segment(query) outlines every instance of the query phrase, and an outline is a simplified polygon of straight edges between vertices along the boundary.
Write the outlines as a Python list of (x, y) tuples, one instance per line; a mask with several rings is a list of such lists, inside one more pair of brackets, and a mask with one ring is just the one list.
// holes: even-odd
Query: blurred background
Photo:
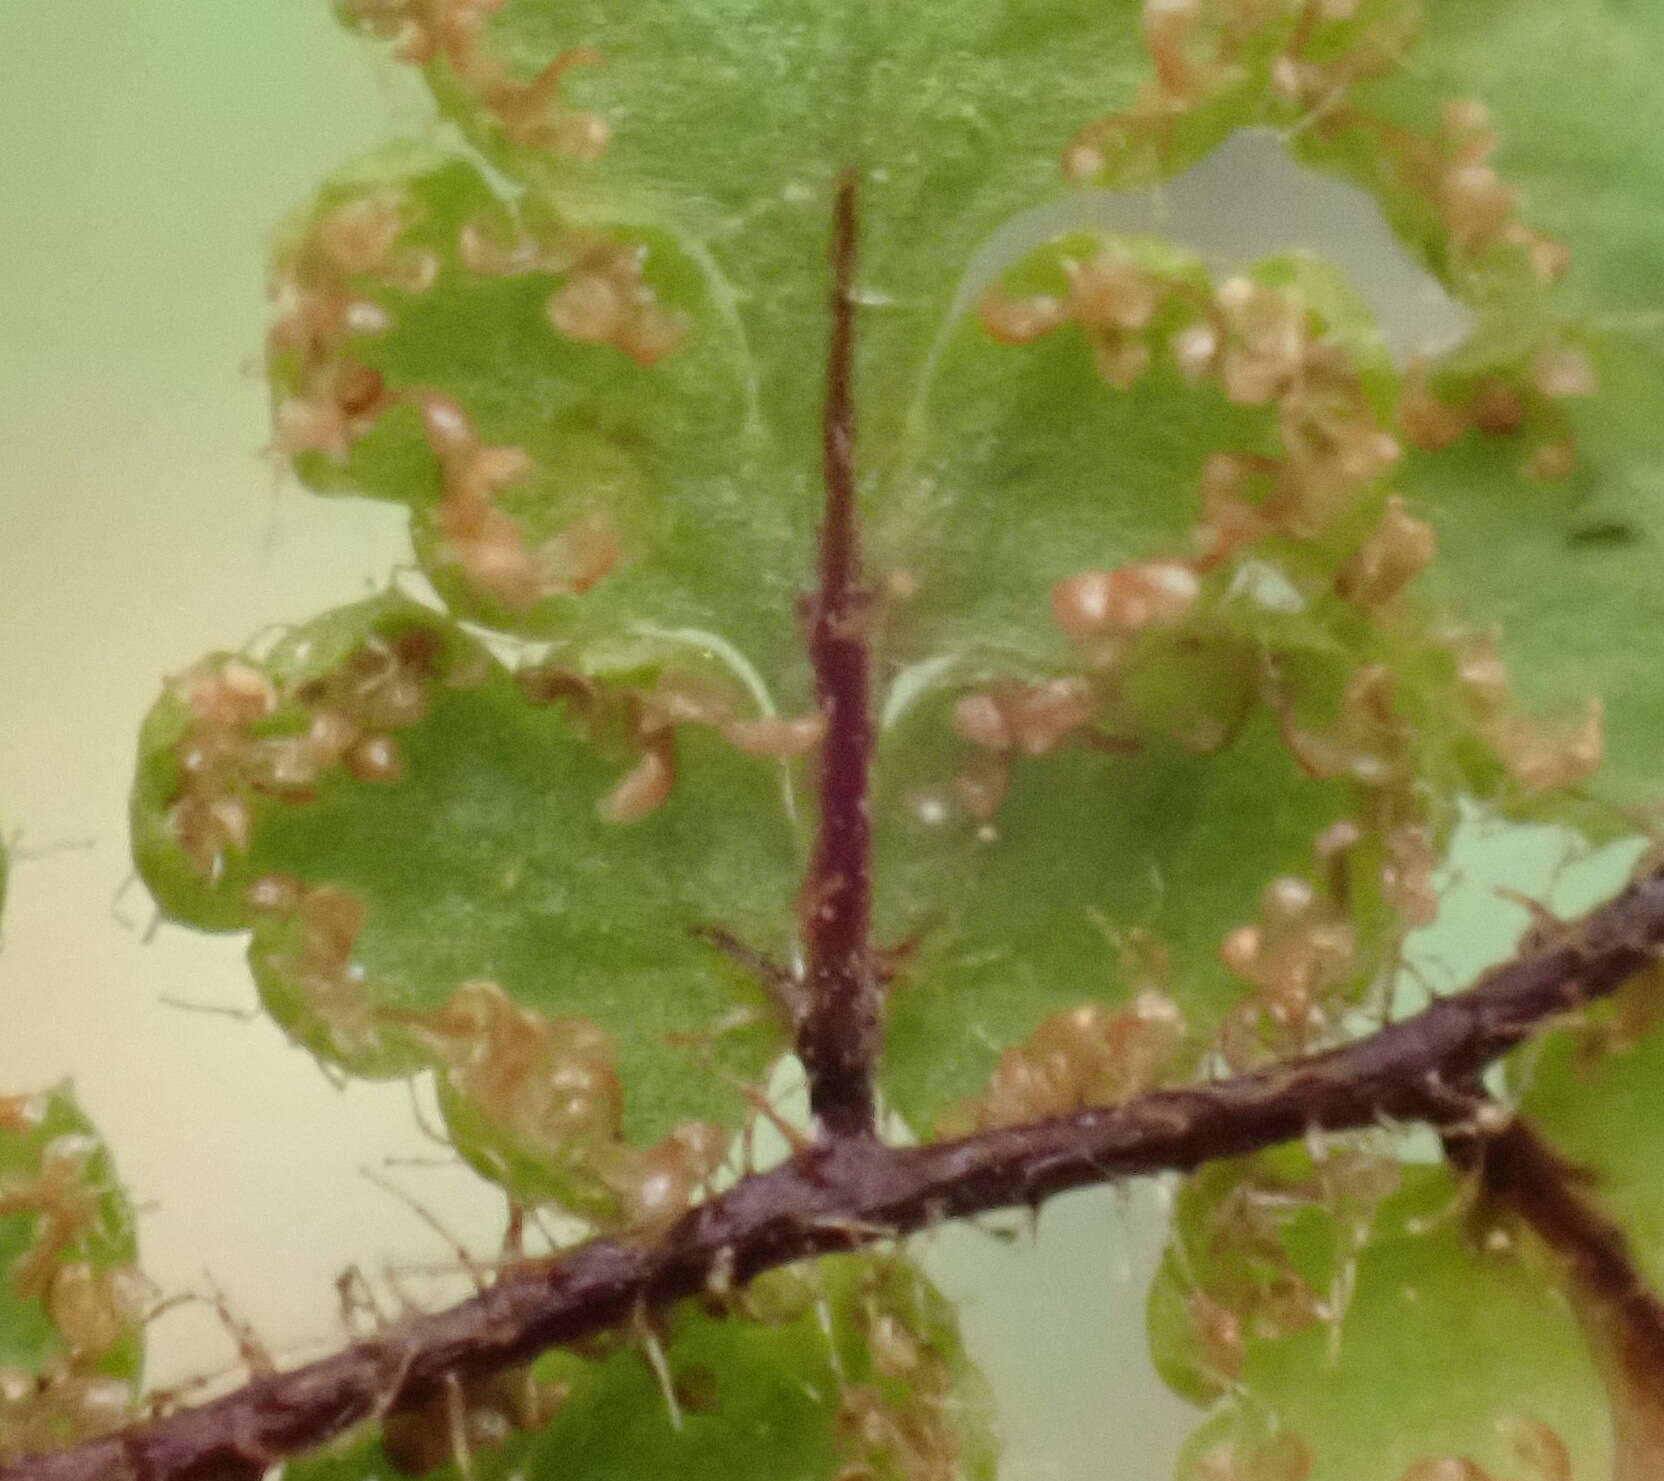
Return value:
[[(343, 1270), (455, 1264), (443, 1239), (363, 1169), (393, 1180), (470, 1246), (489, 1257), (502, 1231), (503, 1201), (425, 1139), (403, 1086), (335, 1086), (258, 1015), (237, 938), (202, 938), (155, 923), (128, 861), (124, 805), (137, 726), (163, 678), (205, 653), (374, 590), (406, 555), (403, 513), (387, 506), (321, 501), (281, 484), (267, 459), (264, 395), (255, 370), (264, 318), (263, 263), (267, 233), (327, 170), (389, 136), (428, 132), (431, 118), (412, 78), (336, 29), (324, 0), (228, 5), (222, 0), (56, 0), (0, 7), (0, 485), (0, 816), (14, 862), (0, 956), (0, 1091), (34, 1090), (70, 1077), (140, 1203), (142, 1264), (165, 1291), (215, 1291), (285, 1361), (338, 1344), (334, 1281)], [(962, 1301), (969, 1340), (994, 1383), (1008, 1445), (1007, 1481), (1160, 1481), (1196, 1416), (1157, 1383), (1144, 1350), (1142, 1296), (1157, 1253), (1164, 1189), (1146, 1185), (1065, 1198), (1009, 1241), (967, 1228), (942, 1236), (928, 1257), (940, 1282)], [(1159, 197), (1091, 202), (1086, 214), (1122, 226), (1153, 224), (1231, 260), (1307, 239), (1340, 258), (1406, 350), (1460, 334), (1460, 320), (1403, 258), (1364, 202), (1342, 188), (1301, 179), (1269, 140), (1240, 140)], [(1494, 892), (1501, 883), (1574, 908), (1608, 889), (1624, 858), (1571, 861), (1554, 835), (1470, 828), (1459, 843), (1445, 918), (1416, 948), (1435, 984), (1458, 984), (1510, 946), (1526, 915)], [(162, 1386), (231, 1366), (236, 1349), (206, 1304), (166, 1314), (150, 1331), (151, 1380)], [(989, 248), (1000, 257), (1062, 224), (1046, 210)], [(439, 1294), (412, 1274), (412, 1294)]]

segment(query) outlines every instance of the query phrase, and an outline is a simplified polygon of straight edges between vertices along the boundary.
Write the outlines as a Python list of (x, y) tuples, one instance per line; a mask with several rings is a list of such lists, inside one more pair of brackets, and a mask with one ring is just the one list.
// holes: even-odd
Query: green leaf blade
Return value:
[[(458, 1112), (475, 1139), (494, 1119), (534, 1152), (541, 1127), (557, 1155), (569, 1117), (608, 1144), (655, 1142), (686, 1122), (734, 1122), (743, 1104), (736, 1086), (755, 1082), (782, 1047), (780, 1008), (695, 933), (715, 926), (771, 954), (782, 953), (796, 866), (781, 763), (749, 757), (711, 733), (631, 732), (640, 692), (558, 671), (567, 696), (534, 705), (526, 688), (459, 629), (429, 610), (390, 596), (338, 611), (292, 633), (261, 663), (214, 659), (164, 694), (147, 729), (134, 808), (140, 870), (176, 920), (211, 929), (252, 929), (251, 961), (267, 1007), (296, 1040), (349, 1073), (385, 1075), (440, 1068), (450, 1089), (497, 1107), (483, 1122)], [(630, 823), (602, 817), (621, 783), (656, 755), (673, 754), (680, 774), (660, 805)], [(548, 1075), (569, 1058), (586, 1087), (568, 1112)], [(502, 1173), (507, 1150), (473, 1147), (476, 1161)], [(355, 740), (343, 754), (332, 737), (344, 717)]]

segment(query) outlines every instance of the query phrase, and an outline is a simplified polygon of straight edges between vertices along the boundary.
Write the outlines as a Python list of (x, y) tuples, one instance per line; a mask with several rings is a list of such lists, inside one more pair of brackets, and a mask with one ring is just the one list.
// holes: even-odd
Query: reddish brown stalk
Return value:
[(846, 170), (837, 187), (831, 255), (832, 281), (823, 430), (824, 511), (820, 532), (818, 589), (812, 603), (809, 648), (826, 729), (820, 753), (820, 825), (800, 904), (806, 948), (805, 999), (798, 1029), (798, 1050), (808, 1077), (811, 1110), (823, 1135), (833, 1138), (874, 1134), (873, 1064), (878, 1046), (880, 988), (870, 937), (872, 865), (869, 777), (873, 745), (865, 596), (861, 588), (855, 459), (856, 418), (853, 381), (858, 245), (857, 185), (854, 173)]
[(1527, 1122), (1515, 1117), (1499, 1131), (1452, 1135), (1445, 1141), (1453, 1163), (1473, 1171), (1490, 1201), (1520, 1218), (1562, 1264), (1569, 1292), (1611, 1396), (1618, 1460), (1616, 1477), (1655, 1477), (1664, 1458), (1664, 1306), (1636, 1265), (1623, 1232), (1599, 1207), (1581, 1170), (1562, 1159)]
[[(251, 1481), (281, 1458), (311, 1449), (392, 1405), (432, 1394), (453, 1374), (465, 1380), (501, 1371), (542, 1351), (624, 1323), (635, 1313), (714, 1286), (741, 1283), (770, 1268), (1000, 1208), (1035, 1205), (1066, 1189), (1246, 1154), (1318, 1130), (1343, 1131), (1391, 1120), (1424, 1120), (1454, 1128), (1471, 1114), (1471, 1101), (1452, 1091), (1558, 1015), (1608, 993), (1656, 957), (1664, 935), (1664, 870), (1646, 877), (1548, 943), (1486, 974), (1475, 986), (1345, 1047), (1225, 1081), (1151, 1093), (1122, 1104), (949, 1142), (897, 1149), (860, 1136), (827, 1143), (696, 1208), (654, 1245), (600, 1239), (561, 1257), (510, 1270), (481, 1295), (446, 1312), (419, 1318), (316, 1364), (258, 1380), (220, 1399), (63, 1452), (26, 1459), (0, 1473), (0, 1481)], [(1487, 1173), (1525, 1191), (1552, 1244), (1584, 1250), (1591, 1274), (1623, 1306), (1624, 1279), (1597, 1227), (1539, 1184), (1529, 1158), (1508, 1162), (1509, 1142)]]

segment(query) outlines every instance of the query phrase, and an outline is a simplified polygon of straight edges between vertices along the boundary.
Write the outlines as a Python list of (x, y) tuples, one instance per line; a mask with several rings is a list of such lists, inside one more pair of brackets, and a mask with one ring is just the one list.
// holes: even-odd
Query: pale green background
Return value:
[[(0, 817), (18, 845), (0, 969), (0, 1089), (30, 1089), (71, 1074), (140, 1201), (145, 1266), (167, 1291), (220, 1285), (232, 1305), (286, 1359), (338, 1341), (331, 1282), (344, 1267), (445, 1261), (444, 1244), (356, 1169), (390, 1157), (431, 1157), (400, 1087), (334, 1088), (266, 1023), (181, 1011), (164, 997), (241, 1009), (252, 1003), (236, 939), (199, 940), (166, 928), (147, 944), (148, 904), (127, 878), (124, 803), (134, 730), (161, 677), (213, 648), (361, 594), (404, 555), (398, 513), (282, 492), (258, 451), (265, 436), (262, 392), (251, 370), (261, 337), (263, 235), (326, 169), (392, 133), (425, 130), (427, 116), (409, 78), (335, 30), (323, 0), (6, 0), (0, 7), (0, 695)], [(1144, 1353), (1141, 1310), (1159, 1190), (1068, 1199), (1013, 1249), (962, 1230), (932, 1256), (942, 1280), (965, 1299), (970, 1340), (995, 1379), (1010, 1444), (1009, 1481), (1163, 1478), (1191, 1415), (1154, 1382)], [(1176, 228), (1256, 249), (1305, 202), (1313, 233), (1342, 245), (1408, 340), (1449, 330), (1436, 299), (1417, 289), (1353, 206), (1304, 191), (1280, 204), (1252, 158), (1171, 196)], [(456, 1169), (397, 1166), (390, 1173), (475, 1247), (488, 1252), (500, 1225), (501, 1201)], [(202, 1306), (166, 1315), (152, 1331), (153, 1376), (162, 1384), (227, 1365), (231, 1346)], [(1457, 924), (1428, 954), (1454, 980), (1504, 945), (1522, 917), (1470, 886)], [(1463, 853), (1483, 876), (1539, 887), (1556, 852), (1553, 840), (1505, 838)]]

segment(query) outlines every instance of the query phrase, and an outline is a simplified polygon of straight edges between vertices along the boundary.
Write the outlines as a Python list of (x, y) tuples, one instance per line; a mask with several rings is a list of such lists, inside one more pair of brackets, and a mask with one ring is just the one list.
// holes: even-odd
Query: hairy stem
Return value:
[(874, 1134), (872, 1067), (877, 1049), (880, 989), (870, 938), (872, 880), (869, 776), (873, 746), (865, 594), (861, 589), (855, 455), (856, 422), (853, 377), (858, 222), (855, 175), (846, 171), (837, 190), (831, 251), (830, 327), (823, 423), (824, 512), (820, 532), (819, 583), (811, 608), (810, 653), (826, 730), (820, 754), (819, 830), (801, 901), (807, 956), (805, 1000), (798, 1033), (798, 1049), (808, 1077), (811, 1109), (822, 1132), (831, 1138)]
[[(637, 1312), (713, 1287), (727, 1287), (794, 1260), (908, 1234), (953, 1218), (1038, 1203), (1066, 1189), (1246, 1154), (1318, 1130), (1343, 1131), (1391, 1120), (1422, 1120), (1459, 1130), (1473, 1103), (1457, 1091), (1489, 1064), (1558, 1015), (1606, 994), (1655, 958), (1664, 936), (1663, 870), (1643, 878), (1549, 943), (1487, 973), (1474, 986), (1344, 1047), (1227, 1080), (1150, 1093), (1121, 1104), (948, 1142), (894, 1149), (866, 1136), (832, 1140), (699, 1206), (653, 1245), (599, 1239), (560, 1257), (515, 1268), (477, 1297), (445, 1312), (418, 1318), (318, 1363), (257, 1380), (215, 1401), (55, 1454), (25, 1459), (0, 1473), (2, 1481), (255, 1481), (278, 1459), (310, 1449), (390, 1406), (432, 1394), (452, 1374), (473, 1379), (525, 1362), (539, 1352), (627, 1322)], [(1569, 1213), (1552, 1188), (1526, 1192), (1556, 1248), (1569, 1241), (1590, 1260), (1591, 1279), (1610, 1277), (1610, 1243), (1587, 1218)], [(1513, 1141), (1487, 1169), (1507, 1189), (1536, 1189), (1536, 1174)]]
[(1664, 1394), (1664, 1307), (1634, 1264), (1624, 1234), (1579, 1186), (1586, 1180), (1579, 1170), (1559, 1157), (1529, 1124), (1516, 1116), (1502, 1131), (1489, 1135), (1481, 1133), (1452, 1144), (1454, 1160), (1475, 1170), (1488, 1197), (1518, 1215), (1566, 1266), (1570, 1280), (1586, 1301), (1596, 1304), (1623, 1328), (1629, 1339), (1626, 1345), (1645, 1361)]
[(1635, 1264), (1625, 1236), (1585, 1189), (1586, 1175), (1560, 1157), (1526, 1121), (1515, 1117), (1497, 1131), (1476, 1130), (1451, 1133), (1445, 1142), (1453, 1163), (1473, 1172), (1490, 1201), (1518, 1217), (1547, 1247), (1562, 1266), (1570, 1295), (1612, 1399), (1617, 1481), (1656, 1477), (1664, 1463), (1664, 1305)]

